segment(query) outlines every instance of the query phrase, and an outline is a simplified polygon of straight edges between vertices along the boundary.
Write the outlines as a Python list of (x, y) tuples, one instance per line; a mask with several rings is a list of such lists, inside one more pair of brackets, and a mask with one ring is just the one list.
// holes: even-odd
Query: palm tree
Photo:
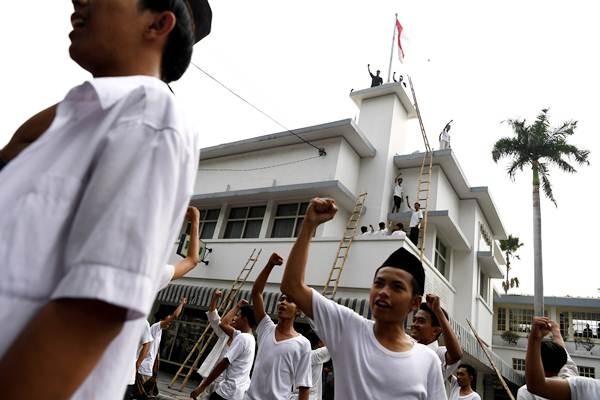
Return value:
[(576, 121), (563, 122), (558, 128), (551, 128), (548, 118), (548, 109), (543, 109), (536, 119), (534, 123), (528, 125), (525, 120), (508, 120), (507, 122), (513, 130), (514, 136), (501, 138), (496, 142), (492, 151), (492, 157), (495, 162), (504, 157), (509, 157), (511, 161), (507, 171), (510, 178), (514, 180), (517, 171), (522, 171), (526, 166), (532, 169), (533, 202), (534, 286), (534, 315), (543, 315), (543, 278), (542, 259), (541, 214), (539, 189), (541, 184), (544, 194), (557, 206), (549, 177), (549, 167), (553, 165), (566, 172), (575, 173), (575, 168), (569, 163), (573, 158), (578, 165), (589, 165), (588, 157), (590, 151), (581, 149), (567, 143), (568, 138), (573, 135), (577, 125)]
[(505, 253), (506, 259), (506, 280), (501, 283), (506, 295), (510, 288), (519, 287), (519, 281), (517, 277), (511, 278), (509, 280), (510, 262), (512, 256), (517, 259), (521, 259), (516, 253), (521, 246), (524, 244), (519, 242), (519, 238), (509, 235), (507, 239), (501, 240), (499, 241), (501, 250)]

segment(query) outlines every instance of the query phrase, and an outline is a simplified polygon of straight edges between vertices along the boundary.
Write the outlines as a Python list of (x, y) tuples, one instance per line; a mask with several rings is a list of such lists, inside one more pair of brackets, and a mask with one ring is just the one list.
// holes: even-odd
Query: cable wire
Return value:
[(231, 172), (247, 172), (268, 169), (283, 166), (289, 165), (302, 162), (321, 157), (320, 155), (315, 156), (303, 159), (292, 161), (276, 164), (268, 166), (246, 169), (241, 169), (219, 168), (201, 168), (197, 170), (201, 171), (208, 171)]
[(290, 133), (295, 136), (304, 143), (309, 145), (318, 150), (320, 156), (325, 156), (326, 152), (324, 148), (320, 148), (309, 141), (303, 138), (271, 116), (247, 100), (230, 88), (221, 82), (213, 76), (204, 70), (199, 66), (193, 62), (191, 62), (192, 65), (211, 79), (235, 96), (263, 115), (282, 128), (286, 131)]

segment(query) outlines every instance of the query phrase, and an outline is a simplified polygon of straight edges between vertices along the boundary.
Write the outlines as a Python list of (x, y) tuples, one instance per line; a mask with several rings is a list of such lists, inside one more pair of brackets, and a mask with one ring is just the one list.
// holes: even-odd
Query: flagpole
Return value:
[(390, 81), (392, 64), (393, 54), (395, 42), (396, 27), (397, 13), (395, 15), (394, 28), (393, 32), (391, 49), (390, 56), (389, 66), (388, 70), (387, 83), (391, 82)]

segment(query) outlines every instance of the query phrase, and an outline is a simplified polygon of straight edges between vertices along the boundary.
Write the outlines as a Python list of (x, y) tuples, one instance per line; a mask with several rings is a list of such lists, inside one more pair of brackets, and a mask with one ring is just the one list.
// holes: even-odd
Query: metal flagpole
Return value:
[(390, 81), (392, 64), (393, 54), (395, 41), (396, 27), (397, 13), (395, 14), (394, 27), (392, 41), (390, 56), (389, 66), (388, 71), (387, 83), (391, 82)]

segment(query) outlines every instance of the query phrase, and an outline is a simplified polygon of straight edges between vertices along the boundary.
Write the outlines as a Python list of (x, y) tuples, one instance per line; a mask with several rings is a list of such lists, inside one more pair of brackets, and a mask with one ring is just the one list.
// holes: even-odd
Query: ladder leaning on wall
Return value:
[(408, 74), (408, 79), (415, 108), (417, 115), (422, 136), (425, 148), (425, 152), (420, 166), (416, 197), (416, 201), (420, 203), (420, 208), (423, 212), (423, 219), (420, 226), (418, 242), (417, 246), (419, 251), (420, 260), (423, 260), (425, 249), (425, 241), (428, 223), (428, 214), (429, 208), (428, 204), (430, 196), (430, 188), (432, 173), (433, 152), (430, 146), (429, 142), (422, 119), (415, 92), (411, 77)]
[(361, 193), (358, 197), (343, 234), (336, 253), (329, 275), (328, 279), (324, 286), (322, 293), (326, 298), (333, 299), (336, 293), (340, 277), (345, 265), (352, 243), (354, 239), (360, 218), (363, 210), (367, 195), (367, 193)]
[[(180, 376), (184, 378), (179, 390), (183, 390), (193, 372), (197, 367), (200, 360), (215, 335), (208, 323), (203, 332), (187, 356), (185, 360), (171, 381), (168, 387), (172, 388)], [(230, 309), (234, 304), (236, 296), (248, 277), (255, 265), (263, 249), (254, 248), (231, 287), (227, 292), (225, 297), (218, 308), (219, 313), (222, 315)], [(197, 354), (191, 363), (193, 356), (196, 352)]]

